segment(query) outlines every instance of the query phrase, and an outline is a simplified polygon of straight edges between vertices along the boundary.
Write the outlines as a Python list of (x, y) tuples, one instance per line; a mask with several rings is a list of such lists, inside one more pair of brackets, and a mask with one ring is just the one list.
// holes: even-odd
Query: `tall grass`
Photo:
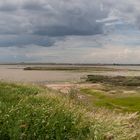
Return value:
[[(31, 86), (20, 85), (16, 84), (0, 83), (0, 140), (20, 140), (18, 139), (27, 140), (105, 140), (103, 139), (110, 140), (131, 140), (140, 138), (139, 131), (139, 120), (137, 114), (117, 114), (114, 112), (109, 111), (104, 109), (98, 110), (94, 107), (93, 111), (89, 111), (86, 107), (76, 104), (71, 100), (65, 97), (58, 93), (48, 91), (39, 87)], [(75, 91), (71, 93), (73, 98), (75, 92)]]

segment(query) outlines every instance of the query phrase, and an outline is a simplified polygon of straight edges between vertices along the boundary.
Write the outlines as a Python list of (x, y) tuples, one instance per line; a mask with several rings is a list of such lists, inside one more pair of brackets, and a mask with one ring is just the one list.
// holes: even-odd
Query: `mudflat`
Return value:
[[(59, 70), (25, 70), (23, 69), (29, 66), (27, 65), (0, 65), (0, 80), (16, 82), (31, 82), (36, 83), (40, 82), (49, 83), (53, 83), (58, 82), (56, 83), (63, 82), (77, 82), (81, 80), (81, 78), (86, 76), (90, 74), (111, 75), (118, 76), (116, 75), (131, 76), (140, 76), (140, 67), (128, 67), (132, 70), (127, 70), (128, 68), (126, 67), (111, 67), (117, 69), (123, 69), (121, 70), (115, 70), (104, 71), (104, 69), (99, 71), (97, 70), (89, 71), (85, 70), (83, 71)], [(45, 67), (55, 67), (50, 65), (49, 65)], [(34, 65), (30, 65), (30, 67), (34, 67)], [(61, 68), (65, 66), (60, 66)], [(40, 67), (39, 65), (38, 67)]]
[(8, 81), (21, 82), (44, 82), (48, 83), (49, 82), (62, 82), (71, 81), (75, 81), (79, 80), (82, 76), (86, 75), (86, 73), (77, 73), (61, 71), (58, 72), (58, 71), (28, 71), (23, 70), (23, 66), (0, 66), (0, 80)]

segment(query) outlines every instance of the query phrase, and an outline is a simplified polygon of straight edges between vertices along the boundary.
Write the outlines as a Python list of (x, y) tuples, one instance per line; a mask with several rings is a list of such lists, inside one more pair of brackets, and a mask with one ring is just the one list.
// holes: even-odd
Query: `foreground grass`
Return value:
[(136, 140), (140, 138), (139, 129), (140, 129), (140, 125), (139, 117), (136, 113), (132, 114), (124, 113), (117, 114), (114, 112), (103, 109), (97, 110), (99, 109), (94, 108), (93, 111), (88, 111), (88, 108), (85, 107), (78, 102), (70, 98), (70, 96), (66, 97), (62, 96), (61, 94), (46, 90), (39, 87), (21, 85), (4, 83), (0, 83), (0, 140), (20, 140), (18, 139), (26, 140), (48, 140), (108, 140)]

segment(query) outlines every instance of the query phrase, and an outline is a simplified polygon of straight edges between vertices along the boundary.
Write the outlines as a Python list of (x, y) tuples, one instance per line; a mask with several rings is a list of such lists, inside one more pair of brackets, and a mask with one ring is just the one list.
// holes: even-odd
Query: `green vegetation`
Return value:
[(91, 96), (90, 98), (92, 99), (91, 101), (94, 106), (103, 107), (114, 109), (118, 109), (122, 111), (136, 112), (140, 112), (140, 88), (139, 90), (140, 82), (140, 77), (126, 76), (111, 76), (93, 75), (88, 75), (87, 77), (87, 81), (89, 82), (96, 83), (102, 85), (101, 88), (93, 88), (95, 89), (89, 88), (81, 89), (81, 92), (87, 94)]
[(111, 109), (118, 109), (121, 111), (140, 112), (140, 96), (139, 94), (134, 95), (130, 95), (124, 96), (123, 94), (120, 96), (113, 95), (103, 91), (90, 89), (89, 88), (87, 89), (81, 89), (81, 92), (86, 94), (91, 95), (90, 98), (94, 106), (110, 108)]
[(76, 66), (78, 67), (70, 66), (61, 66), (63, 67), (60, 66), (56, 67), (58, 66), (55, 66), (51, 67), (27, 67), (23, 69), (26, 70), (42, 70), (46, 71), (44, 70), (49, 71), (49, 70), (54, 71), (52, 70), (56, 71), (117, 71), (118, 69), (103, 67), (88, 67)]
[(87, 81), (94, 83), (100, 83), (109, 84), (117, 86), (140, 86), (140, 76), (132, 77), (134, 76), (109, 76), (95, 75), (88, 75), (87, 77)]
[(90, 126), (89, 121), (85, 122), (84, 123), (83, 118), (80, 113), (75, 113), (75, 108), (69, 110), (70, 107), (66, 105), (65, 104), (62, 99), (58, 98), (53, 95), (45, 95), (48, 93), (38, 94), (41, 92), (46, 92), (41, 89), (39, 89), (35, 87), (29, 87), (13, 84), (0, 83), (0, 87), (0, 138), (1, 140), (6, 139), (11, 139), (15, 140), (16, 139), (41, 139), (39, 140), (46, 139), (52, 140), (55, 139), (83, 139), (88, 138)]
[[(93, 111), (89, 111), (88, 107), (83, 106), (75, 97), (75, 89), (71, 90), (70, 96), (65, 96), (57, 92), (53, 92), (52, 90), (47, 90), (40, 87), (15, 84), (6, 83), (0, 82), (0, 139), (3, 140), (37, 140), (98, 140), (136, 140), (140, 138), (140, 132), (139, 134), (140, 126), (140, 122), (139, 117), (136, 113), (132, 114), (124, 113), (117, 113), (105, 109), (101, 109), (93, 108)], [(104, 97), (98, 97), (103, 99)]]

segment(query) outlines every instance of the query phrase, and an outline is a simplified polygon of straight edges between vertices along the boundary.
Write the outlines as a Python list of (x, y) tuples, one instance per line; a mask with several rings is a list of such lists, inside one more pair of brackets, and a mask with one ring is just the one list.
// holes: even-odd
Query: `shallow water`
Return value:
[(62, 71), (24, 71), (23, 68), (28, 66), (12, 65), (1, 65), (0, 68), (0, 80), (8, 81), (21, 82), (47, 82), (45, 83), (52, 82), (71, 82), (80, 80), (80, 76), (81, 77), (83, 76), (87, 74), (83, 73), (78, 73)]
[[(31, 82), (36, 83), (40, 82), (44, 83), (65, 82), (75, 82), (80, 81), (80, 78), (83, 77), (84, 77), (89, 74), (97, 74), (108, 75), (112, 75), (116, 76), (117, 75), (136, 76), (140, 76), (140, 71), (102, 71), (86, 72), (62, 71), (24, 71), (23, 69), (24, 67), (28, 67), (28, 65), (0, 65), (0, 80), (16, 82)], [(140, 70), (140, 67), (131, 67), (115, 66), (114, 68), (114, 65), (113, 68), (129, 69)], [(30, 65), (30, 67), (34, 66), (35, 65)], [(53, 65), (49, 65), (50, 68)], [(108, 67), (112, 67), (112, 66), (108, 66)]]

